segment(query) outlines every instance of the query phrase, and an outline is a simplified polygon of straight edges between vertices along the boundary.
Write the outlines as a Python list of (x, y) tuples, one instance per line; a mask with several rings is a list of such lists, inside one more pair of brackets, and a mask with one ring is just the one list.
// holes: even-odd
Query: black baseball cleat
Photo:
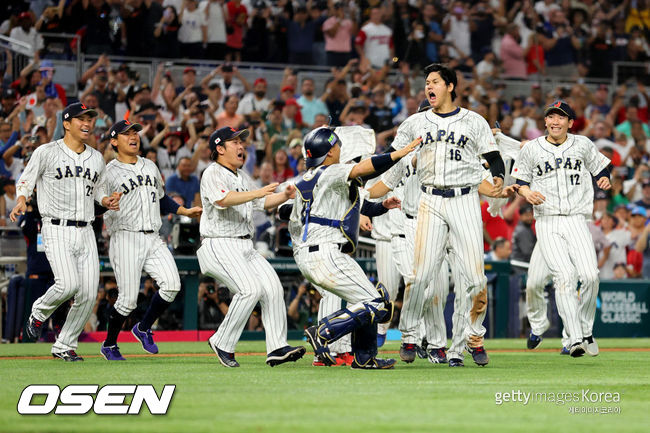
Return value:
[(416, 354), (418, 358), (422, 359), (426, 359), (428, 355), (427, 356), (427, 352), (425, 348), (426, 346), (424, 347), (417, 345), (415, 347)]
[(209, 339), (208, 344), (218, 357), (220, 363), (225, 367), (229, 368), (233, 368), (240, 367), (240, 365), (235, 359), (234, 353), (225, 352), (214, 345), (212, 343)]
[(287, 362), (294, 362), (302, 358), (306, 352), (306, 348), (302, 346), (294, 347), (288, 345), (281, 348), (275, 350), (268, 354), (266, 361), (267, 365), (273, 367), (281, 364)]
[(371, 370), (378, 369), (393, 369), (395, 364), (397, 360), (393, 359), (369, 358), (364, 364), (358, 362), (356, 355), (350, 366), (353, 369), (367, 369)]
[(578, 342), (573, 344), (569, 350), (570, 356), (573, 357), (580, 357), (584, 355), (585, 351), (584, 346), (582, 342)]
[(44, 322), (37, 320), (30, 314), (25, 330), (27, 337), (32, 340), (36, 341), (40, 338), (43, 328)]
[(314, 353), (318, 358), (325, 366), (330, 366), (338, 364), (331, 354), (326, 344), (322, 342), (318, 334), (317, 326), (312, 326), (305, 329), (304, 334), (314, 351)]
[(69, 351), (65, 351), (56, 353), (52, 353), (53, 358), (58, 358), (62, 359), (67, 362), (71, 362), (84, 361), (84, 360), (81, 356), (77, 355), (75, 351), (73, 350), (67, 350)]
[(428, 360), (432, 363), (436, 364), (443, 363), (447, 363), (447, 357), (445, 348), (441, 348), (435, 349), (433, 348), (428, 351)]
[(530, 351), (536, 348), (540, 345), (542, 341), (542, 337), (536, 335), (531, 332), (530, 331), (527, 342), (527, 347)]
[(462, 359), (456, 358), (451, 358), (448, 363), (449, 365), (449, 367), (464, 367), (464, 364)]
[(478, 347), (474, 348), (467, 347), (468, 352), (471, 354), (473, 359), (476, 364), (480, 366), (484, 366), (488, 364), (489, 358), (483, 346)]
[(404, 362), (408, 363), (412, 363), (415, 359), (416, 355), (416, 345), (409, 343), (402, 343), (400, 350), (400, 359)]

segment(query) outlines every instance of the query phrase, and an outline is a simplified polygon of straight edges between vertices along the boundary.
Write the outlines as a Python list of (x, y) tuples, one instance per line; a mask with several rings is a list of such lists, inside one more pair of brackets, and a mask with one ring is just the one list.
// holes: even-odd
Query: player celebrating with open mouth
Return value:
[[(586, 350), (592, 355), (598, 354), (598, 347), (592, 335), (599, 281), (597, 259), (592, 238), (585, 219), (592, 216), (594, 194), (591, 175), (596, 179), (598, 187), (607, 190), (611, 188), (608, 167), (610, 160), (599, 152), (594, 143), (585, 136), (568, 134), (576, 115), (566, 102), (558, 101), (545, 109), (545, 122), (548, 134), (527, 143), (520, 152), (512, 173), (520, 187), (518, 191), (534, 208), (539, 248), (553, 279), (557, 307), (570, 341), (569, 353), (574, 357), (583, 356)], [(578, 279), (581, 283), (579, 298), (576, 290)]]
[(145, 351), (154, 354), (159, 352), (153, 340), (151, 326), (173, 301), (180, 289), (180, 279), (174, 259), (158, 233), (162, 223), (160, 213), (174, 213), (192, 218), (198, 217), (203, 210), (198, 206), (190, 209), (180, 206), (165, 194), (162, 177), (155, 163), (139, 156), (140, 140), (138, 133), (143, 127), (139, 124), (123, 120), (114, 124), (109, 131), (110, 143), (118, 156), (106, 166), (106, 189), (120, 192), (120, 209), (106, 212), (104, 218), (110, 238), (109, 258), (114, 269), (119, 291), (117, 302), (108, 311), (108, 333), (100, 351), (108, 361), (124, 360), (117, 345), (117, 337), (127, 316), (136, 308), (141, 276), (143, 269), (154, 278), (160, 288), (154, 295), (141, 321), (133, 326), (132, 333), (142, 344)]
[[(404, 147), (416, 137), (422, 137), (422, 146), (417, 159), (417, 169), (423, 193), (418, 211), (414, 262), (415, 276), (412, 286), (405, 294), (400, 325), (402, 333), (401, 360), (412, 363), (415, 358), (415, 346), (418, 342), (418, 327), (423, 314), (423, 308), (431, 299), (425, 288), (439, 273), (445, 254), (448, 239), (458, 259), (459, 269), (466, 278), (467, 290), (471, 299), (467, 335), (467, 348), (478, 365), (486, 365), (489, 360), (483, 345), (484, 328), (482, 324), (487, 308), (487, 280), (484, 274), (484, 261), (482, 249), (483, 230), (478, 189), (484, 175), (484, 169), (480, 163), (481, 156), (489, 163), (497, 195), (502, 190), (505, 168), (488, 123), (478, 114), (455, 105), (457, 79), (455, 71), (440, 64), (432, 64), (425, 68), (425, 93), (432, 108), (409, 117), (400, 126), (393, 144), (396, 149)], [(452, 358), (449, 365), (462, 364), (462, 358)]]
[(290, 184), (284, 192), (273, 193), (279, 184), (274, 183), (252, 191), (252, 181), (246, 173), (240, 170), (244, 163), (244, 140), (250, 135), (248, 130), (237, 131), (229, 127), (223, 127), (212, 133), (209, 139), (211, 157), (215, 162), (206, 169), (201, 180), (201, 196), (204, 212), (200, 225), (200, 233), (204, 239), (197, 255), (202, 272), (225, 284), (234, 295), (222, 324), (209, 340), (209, 344), (216, 354), (221, 364), (227, 367), (240, 367), (234, 356), (236, 344), (256, 304), (260, 301), (266, 337), (267, 355), (266, 363), (271, 366), (300, 359), (307, 352), (303, 346), (293, 347), (287, 345), (287, 322), (283, 288), (277, 274), (268, 262), (254, 247), (252, 239), (254, 232), (252, 216), (253, 209), (273, 209), (295, 195), (295, 188)]

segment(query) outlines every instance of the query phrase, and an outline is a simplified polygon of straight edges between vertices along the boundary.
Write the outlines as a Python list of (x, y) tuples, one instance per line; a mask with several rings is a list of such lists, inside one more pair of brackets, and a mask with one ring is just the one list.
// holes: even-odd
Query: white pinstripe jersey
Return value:
[(35, 187), (39, 190), (37, 196), (39, 210), (44, 219), (60, 219), (91, 222), (94, 220), (94, 200), (100, 201), (106, 194), (103, 185), (105, 170), (105, 165), (102, 154), (87, 145), (82, 153), (78, 154), (68, 148), (61, 139), (40, 146), (35, 150), (17, 183), (17, 196), (30, 197)]
[(203, 212), (200, 223), (200, 233), (202, 237), (217, 238), (228, 238), (245, 236), (254, 234), (253, 209), (263, 210), (266, 197), (259, 198), (242, 204), (225, 208), (215, 204), (224, 198), (230, 191), (243, 192), (256, 189), (251, 178), (243, 170), (239, 169), (235, 172), (215, 162), (210, 165), (204, 172), (201, 181), (200, 190)]
[[(341, 220), (352, 205), (349, 198), (349, 192), (350, 182), (347, 178), (355, 164), (332, 164), (323, 171), (313, 189), (313, 199), (310, 216), (314, 216), (336, 220)], [(307, 240), (303, 242), (304, 227), (302, 221), (302, 216), (305, 209), (305, 203), (297, 191), (289, 224), (289, 229), (294, 247), (318, 245), (325, 243), (346, 243), (347, 239), (338, 228), (311, 223), (308, 226)], [(307, 180), (313, 178), (316, 167), (308, 170), (301, 178)]]
[(160, 200), (164, 195), (164, 189), (161, 175), (155, 163), (145, 158), (138, 157), (137, 162), (133, 164), (123, 163), (116, 159), (112, 160), (107, 166), (105, 176), (106, 181), (105, 187), (108, 192), (122, 192), (119, 203), (120, 211), (106, 211), (104, 218), (109, 235), (121, 230), (130, 231), (152, 230), (157, 233), (162, 224), (160, 213)]
[(482, 172), (480, 168), (480, 155), (494, 151), (498, 151), (492, 132), (486, 120), (477, 113), (462, 108), (458, 108), (451, 113), (443, 115), (436, 114), (431, 110), (411, 115), (400, 126), (393, 144), (394, 149), (399, 149), (404, 147), (413, 140), (419, 137), (423, 138), (418, 160), (418, 168), (420, 183), (426, 186), (432, 186), (438, 188), (453, 188), (479, 185), (482, 178)]
[(550, 215), (572, 215), (581, 214), (590, 218), (593, 211), (593, 198), (594, 194), (591, 175), (596, 175), (610, 164), (610, 160), (599, 152), (597, 148), (591, 140), (584, 136), (569, 134), (566, 141), (558, 146), (549, 143), (544, 136), (528, 142), (520, 151), (518, 160), (514, 164), (512, 176), (529, 183), (531, 190), (540, 192), (546, 199), (544, 203), (534, 207), (535, 216)]
[(410, 216), (417, 217), (420, 199), (422, 193), (417, 170), (412, 164), (412, 156), (408, 155), (398, 162), (398, 163), (382, 176), (383, 183), (389, 188), (394, 191), (398, 191), (399, 197), (402, 200), (401, 207), (402, 212)]
[[(390, 209), (387, 213), (372, 218), (372, 226), (371, 237), (376, 240), (390, 241), (391, 237), (391, 230)], [(365, 188), (368, 189), (381, 180), (379, 176), (368, 181)], [(389, 193), (381, 197), (373, 199), (367, 200), (374, 203), (382, 202), (389, 197)]]

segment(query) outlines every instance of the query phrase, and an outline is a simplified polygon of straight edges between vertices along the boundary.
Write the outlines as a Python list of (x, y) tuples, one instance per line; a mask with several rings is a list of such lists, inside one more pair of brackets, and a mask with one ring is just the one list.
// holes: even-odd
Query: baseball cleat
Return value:
[(229, 353), (222, 350), (218, 348), (208, 339), (208, 344), (218, 357), (219, 361), (224, 367), (233, 368), (240, 367), (239, 363), (235, 359), (234, 353)]
[(370, 370), (379, 369), (393, 369), (396, 362), (396, 359), (391, 359), (371, 358), (363, 364), (359, 363), (355, 355), (350, 366), (353, 369), (372, 369)]
[(272, 352), (267, 355), (266, 363), (272, 367), (279, 365), (286, 362), (294, 362), (302, 358), (306, 352), (306, 350), (303, 346), (293, 347), (287, 345)]
[(73, 350), (67, 350), (69, 351), (65, 351), (56, 353), (52, 353), (53, 358), (58, 358), (62, 359), (67, 362), (72, 362), (83, 361), (82, 357), (76, 354), (77, 353)]
[(313, 349), (315, 354), (319, 359), (322, 363), (328, 366), (337, 365), (337, 362), (331, 354), (326, 344), (322, 342), (318, 334), (317, 328), (316, 326), (312, 326), (305, 329), (304, 334)]
[(447, 357), (445, 348), (440, 348), (436, 349), (430, 349), (428, 352), (428, 359), (431, 363), (438, 364), (443, 363), (447, 363)]
[(593, 336), (591, 336), (583, 338), (583, 345), (586, 352), (588, 354), (591, 356), (597, 356), (599, 353), (599, 348), (597, 343)]
[(404, 362), (408, 363), (412, 363), (415, 359), (416, 355), (416, 345), (409, 343), (402, 343), (400, 350), (400, 359)]
[(121, 354), (117, 345), (109, 346), (107, 347), (102, 345), (100, 351), (100, 352), (105, 359), (109, 361), (124, 361), (125, 359)]
[(467, 347), (468, 352), (471, 354), (473, 359), (476, 364), (480, 366), (484, 366), (488, 364), (489, 358), (483, 346), (478, 347), (474, 348)]
[(577, 342), (572, 345), (569, 351), (571, 357), (580, 357), (584, 355), (585, 354), (585, 350), (582, 342)]
[(416, 354), (418, 358), (422, 359), (426, 359), (428, 355), (426, 350), (425, 347), (426, 346), (422, 346), (416, 345), (415, 348)]
[(449, 367), (464, 367), (464, 364), (462, 359), (456, 358), (451, 358), (448, 363)]
[(36, 341), (40, 338), (43, 328), (44, 322), (37, 320), (30, 314), (25, 330), (27, 337), (32, 340)]
[(568, 355), (570, 354), (570, 350), (568, 348), (564, 347), (562, 347), (562, 349), (560, 353), (562, 355)]
[(385, 344), (386, 338), (386, 334), (382, 334), (378, 333), (377, 336), (377, 346), (378, 348), (383, 346)]
[(527, 348), (531, 350), (537, 348), (540, 344), (542, 341), (542, 337), (536, 335), (531, 332), (530, 332), (528, 337), (527, 344)]
[(153, 342), (153, 332), (149, 329), (145, 331), (141, 331), (139, 328), (139, 322), (134, 325), (132, 329), (132, 333), (141, 343), (144, 350), (149, 353), (154, 354), (158, 354), (158, 349), (157, 345)]

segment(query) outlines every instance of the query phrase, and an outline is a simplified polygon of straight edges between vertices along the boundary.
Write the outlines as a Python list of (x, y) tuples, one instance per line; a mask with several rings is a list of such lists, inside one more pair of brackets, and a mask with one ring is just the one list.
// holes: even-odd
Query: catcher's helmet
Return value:
[(314, 167), (320, 165), (325, 160), (330, 149), (339, 143), (340, 146), (340, 138), (330, 129), (326, 127), (321, 127), (311, 131), (304, 139), (303, 148), (306, 166), (308, 168)]

